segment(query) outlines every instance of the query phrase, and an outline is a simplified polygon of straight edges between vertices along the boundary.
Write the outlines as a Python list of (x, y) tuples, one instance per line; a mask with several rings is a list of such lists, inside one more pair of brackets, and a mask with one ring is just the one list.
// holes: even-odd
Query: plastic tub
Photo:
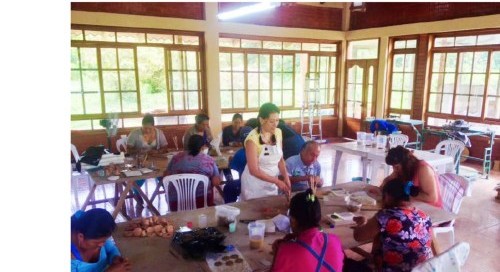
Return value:
[(221, 205), (219, 206), (215, 206), (216, 212), (215, 214), (217, 222), (217, 225), (221, 227), (229, 227), (229, 224), (237, 221), (237, 217), (240, 213), (240, 209), (238, 208), (227, 205)]

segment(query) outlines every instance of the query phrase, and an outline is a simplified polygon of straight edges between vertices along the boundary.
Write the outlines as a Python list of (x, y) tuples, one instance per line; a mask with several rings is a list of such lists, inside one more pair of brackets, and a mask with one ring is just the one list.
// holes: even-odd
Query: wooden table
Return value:
[[(115, 208), (112, 215), (115, 219), (119, 212), (122, 212), (126, 219), (130, 220), (130, 217), (125, 213), (123, 209), (126, 198), (130, 197), (129, 194), (132, 188), (136, 188), (140, 195), (144, 200), (147, 206), (153, 214), (160, 215), (158, 211), (152, 202), (162, 186), (162, 184), (158, 183), (151, 199), (142, 191), (141, 187), (136, 185), (135, 180), (162, 177), (166, 168), (170, 160), (176, 152), (171, 152), (167, 153), (149, 156), (145, 165), (147, 165), (154, 161), (155, 169), (153, 172), (134, 177), (127, 177), (122, 173), (120, 174), (119, 179), (112, 181), (105, 177), (98, 176), (96, 172), (89, 172), (94, 182), (85, 201), (80, 210), (85, 210), (88, 205), (105, 202), (110, 202)], [(115, 194), (114, 198), (95, 201), (94, 198), (94, 194), (98, 185), (115, 184)], [(221, 148), (222, 155), (214, 158), (219, 169), (223, 169), (228, 168), (229, 160), (239, 148), (229, 147)], [(222, 195), (222, 190), (218, 188), (218, 189)]]
[[(371, 181), (375, 180), (377, 171), (380, 165), (385, 165), (385, 159), (387, 152), (383, 149), (379, 149), (375, 147), (362, 145), (358, 145), (357, 142), (347, 142), (343, 143), (338, 143), (332, 144), (332, 148), (336, 151), (335, 156), (335, 160), (333, 160), (333, 176), (332, 185), (336, 184), (339, 165), (343, 152), (355, 155), (360, 156), (362, 161), (362, 180), (366, 182), (367, 180), (367, 173), (368, 165), (372, 164), (372, 170)], [(453, 167), (453, 159), (452, 157), (426, 151), (412, 149), (413, 154), (418, 158), (427, 162), (432, 166), (440, 173), (451, 172)], [(386, 167), (386, 177), (388, 174), (388, 167)]]
[[(113, 236), (115, 241), (123, 256), (129, 259), (132, 263), (132, 271), (209, 271), (205, 261), (185, 260), (170, 252), (171, 238), (147, 237), (142, 238), (130, 237), (123, 237), (123, 231), (128, 223), (119, 223), (117, 230)], [(247, 224), (237, 222), (236, 233), (228, 233), (227, 229), (219, 229), (226, 234), (225, 245), (233, 244), (243, 254), (246, 260), (254, 270), (266, 268), (261, 259), (272, 263), (271, 246), (273, 241), (284, 236), (284, 233), (277, 232), (273, 234), (266, 234), (264, 246), (258, 250), (253, 250), (249, 248)], [(273, 196), (234, 203), (229, 205), (240, 208), (241, 212), (237, 219), (264, 219), (261, 213), (261, 208), (272, 208), (282, 214), (286, 214), (288, 209), (285, 196)], [(176, 227), (183, 226), (189, 221), (193, 223), (193, 227), (197, 227), (197, 221), (198, 215), (203, 214), (207, 215), (208, 221), (208, 226), (216, 226), (215, 213), (215, 206), (190, 211), (174, 212), (164, 216), (169, 220), (173, 221)], [(353, 237), (353, 230), (348, 226), (339, 226), (331, 229), (322, 219), (322, 226), (325, 232), (335, 234), (341, 239), (343, 248), (353, 248), (364, 243), (355, 241)], [(428, 214), (434, 224), (445, 222), (455, 218), (452, 214), (424, 203), (419, 203), (418, 206)], [(350, 191), (368, 190), (371, 186), (358, 182), (339, 184), (336, 188), (344, 188)], [(333, 212), (346, 211), (344, 206), (325, 206), (321, 200), (322, 208), (322, 214), (325, 215)], [(372, 210), (362, 210), (356, 215), (363, 215), (369, 218), (377, 212)], [(332, 188), (322, 188), (322, 190), (327, 191)]]

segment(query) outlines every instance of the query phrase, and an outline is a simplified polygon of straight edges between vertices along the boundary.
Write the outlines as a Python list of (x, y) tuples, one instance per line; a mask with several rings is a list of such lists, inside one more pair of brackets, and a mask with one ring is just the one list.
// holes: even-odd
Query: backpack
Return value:
[(82, 154), (79, 161), (76, 163), (76, 167), (77, 171), (81, 172), (81, 164), (82, 162), (87, 164), (96, 166), (98, 165), (102, 155), (106, 153), (103, 145), (98, 145), (100, 146), (91, 146), (86, 149)]

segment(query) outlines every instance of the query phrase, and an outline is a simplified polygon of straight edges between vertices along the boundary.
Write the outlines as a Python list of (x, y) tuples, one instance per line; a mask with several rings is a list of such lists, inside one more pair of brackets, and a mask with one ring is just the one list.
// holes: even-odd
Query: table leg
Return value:
[(140, 195), (140, 197), (142, 197), (146, 203), (148, 208), (149, 208), (151, 212), (159, 216), (160, 214), (159, 212), (154, 206), (147, 196), (135, 182), (136, 181), (132, 182), (134, 187), (136, 188)]
[[(372, 182), (376, 181), (378, 172), (382, 164), (378, 161), (371, 160), (371, 179), (370, 183), (374, 183)], [(385, 166), (384, 168), (384, 174), (385, 172)]]
[(363, 158), (361, 158), (362, 166), (362, 181), (366, 183), (367, 183), (367, 171), (368, 165), (371, 161), (366, 158), (361, 157)]
[[(94, 195), (97, 185), (94, 183), (91, 188), (87, 197), (81, 208), (82, 211), (85, 211), (86, 208), (89, 203), (94, 199)], [(93, 200), (92, 202), (94, 202)]]
[(163, 182), (161, 180), (159, 183), (158, 181), (155, 189), (153, 193), (150, 201), (153, 202), (156, 197), (160, 192), (161, 187), (163, 186)]
[(128, 181), (125, 190), (122, 192), (118, 201), (112, 215), (115, 220), (118, 214), (121, 210), (123, 206), (127, 195), (130, 191), (133, 185), (134, 183), (135, 185), (135, 181)]
[(336, 153), (333, 168), (333, 173), (332, 186), (334, 186), (336, 185), (338, 170), (340, 162), (343, 152), (339, 150), (336, 151)]

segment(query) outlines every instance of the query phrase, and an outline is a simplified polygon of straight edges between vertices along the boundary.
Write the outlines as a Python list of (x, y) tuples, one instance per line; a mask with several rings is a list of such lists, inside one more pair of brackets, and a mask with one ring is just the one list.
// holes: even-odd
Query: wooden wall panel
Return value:
[(450, 3), (436, 2), (426, 3), (422, 2), (384, 3), (366, 2), (366, 12), (351, 12), (350, 21), (350, 30), (355, 30), (404, 24), (445, 20), (458, 18), (479, 16), (496, 14), (500, 14), (500, 3), (490, 2), (492, 3), (485, 3), (471, 2), (473, 3), (459, 2)]
[[(301, 28), (331, 30), (341, 30), (342, 20), (342, 9), (336, 8), (330, 8), (302, 5), (282, 3), (282, 5), (274, 9), (226, 21), (234, 22), (270, 26)], [(229, 11), (247, 5), (255, 4), (251, 3), (225, 2), (227, 3), (219, 3), (219, 12)]]
[(103, 12), (124, 14), (139, 15), (179, 18), (205, 20), (204, 3), (198, 2), (149, 2), (102, 2), (71, 2), (71, 10), (98, 12)]

